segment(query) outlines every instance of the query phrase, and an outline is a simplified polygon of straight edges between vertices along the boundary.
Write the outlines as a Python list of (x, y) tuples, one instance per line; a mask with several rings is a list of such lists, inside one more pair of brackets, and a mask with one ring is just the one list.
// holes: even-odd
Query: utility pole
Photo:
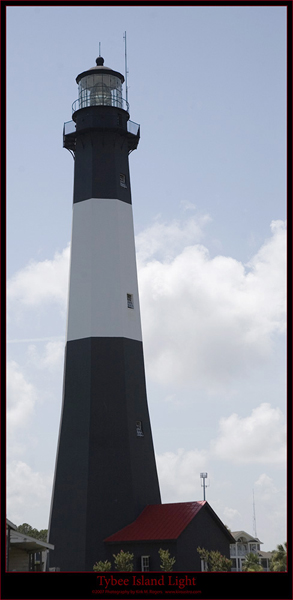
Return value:
[(204, 502), (206, 500), (205, 489), (207, 487), (208, 487), (206, 483), (206, 478), (207, 480), (208, 473), (204, 472), (202, 472), (201, 474), (200, 472), (200, 477), (202, 480), (201, 487), (203, 487), (203, 498)]

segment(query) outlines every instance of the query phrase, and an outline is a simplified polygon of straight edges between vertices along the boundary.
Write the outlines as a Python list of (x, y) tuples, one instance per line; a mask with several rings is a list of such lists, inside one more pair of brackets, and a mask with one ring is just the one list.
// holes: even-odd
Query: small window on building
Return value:
[(142, 427), (142, 422), (140, 421), (136, 421), (136, 433), (138, 437), (143, 437), (144, 435)]
[(120, 186), (125, 188), (127, 187), (126, 182), (126, 178), (125, 174), (120, 173)]
[(131, 294), (127, 294), (127, 304), (128, 308), (133, 309), (134, 309), (133, 299), (133, 295)]
[(149, 571), (150, 569), (150, 556), (141, 556), (141, 571)]
[(201, 559), (201, 571), (204, 572), (208, 571), (208, 566), (207, 562), (203, 559)]

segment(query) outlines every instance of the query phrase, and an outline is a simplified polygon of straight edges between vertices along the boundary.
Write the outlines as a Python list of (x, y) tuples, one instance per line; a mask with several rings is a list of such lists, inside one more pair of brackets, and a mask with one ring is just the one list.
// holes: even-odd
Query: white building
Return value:
[(16, 571), (20, 572), (25, 571), (44, 571), (45, 569), (46, 559), (48, 551), (54, 549), (53, 545), (19, 532), (17, 530), (17, 526), (7, 519), (6, 520), (6, 571)]
[(246, 555), (250, 553), (257, 554), (259, 558), (259, 562), (262, 567), (264, 571), (269, 571), (269, 561), (272, 556), (272, 552), (264, 552), (260, 550), (260, 546), (263, 542), (260, 541), (257, 537), (253, 537), (249, 534), (244, 531), (237, 531), (231, 533), (235, 539), (235, 544), (230, 544), (230, 558), (232, 561), (232, 571), (237, 571), (241, 572), (243, 569), (243, 563), (245, 559)]

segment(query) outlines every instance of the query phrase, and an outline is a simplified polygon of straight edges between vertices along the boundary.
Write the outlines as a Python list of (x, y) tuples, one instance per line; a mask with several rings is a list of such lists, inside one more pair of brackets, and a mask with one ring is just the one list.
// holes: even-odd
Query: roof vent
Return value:
[(96, 65), (99, 66), (104, 64), (104, 60), (103, 57), (99, 56), (96, 60)]

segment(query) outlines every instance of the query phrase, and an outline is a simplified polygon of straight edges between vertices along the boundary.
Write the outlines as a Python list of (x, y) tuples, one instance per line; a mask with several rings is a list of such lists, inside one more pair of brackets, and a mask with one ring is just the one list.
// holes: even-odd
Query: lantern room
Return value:
[(122, 97), (122, 84), (124, 81), (124, 76), (118, 72), (104, 66), (104, 59), (99, 56), (96, 60), (96, 66), (78, 75), (76, 81), (78, 84), (78, 99), (73, 104), (72, 108), (74, 113), (77, 110), (91, 106), (111, 106), (128, 111), (128, 103)]

